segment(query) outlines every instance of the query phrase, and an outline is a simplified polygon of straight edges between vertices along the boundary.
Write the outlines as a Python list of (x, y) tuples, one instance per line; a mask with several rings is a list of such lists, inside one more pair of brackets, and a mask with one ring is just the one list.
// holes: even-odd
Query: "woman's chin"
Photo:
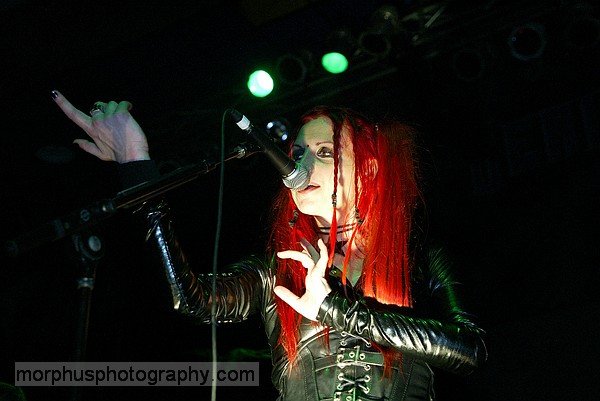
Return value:
[[(297, 207), (300, 212), (306, 215), (312, 216), (318, 218), (324, 218), (331, 219), (331, 210), (325, 211), (322, 206), (320, 207), (311, 203), (305, 202), (297, 202)], [(326, 218), (326, 213), (328, 215)]]

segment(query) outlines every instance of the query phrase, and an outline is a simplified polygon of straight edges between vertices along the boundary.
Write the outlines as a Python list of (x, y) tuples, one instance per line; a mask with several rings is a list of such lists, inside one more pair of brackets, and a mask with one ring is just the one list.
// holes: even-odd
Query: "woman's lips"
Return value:
[(317, 189), (319, 186), (315, 184), (309, 184), (306, 188), (300, 191), (297, 192), (299, 193), (307, 193)]

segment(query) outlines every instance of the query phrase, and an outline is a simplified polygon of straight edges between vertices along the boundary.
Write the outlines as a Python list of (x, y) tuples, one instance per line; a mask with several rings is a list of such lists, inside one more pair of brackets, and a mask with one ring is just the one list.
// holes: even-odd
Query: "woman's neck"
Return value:
[(348, 224), (338, 225), (335, 234), (331, 232), (331, 227), (327, 226), (318, 226), (318, 232), (320, 237), (327, 241), (328, 241), (331, 235), (335, 235), (336, 241), (340, 241), (347, 240), (351, 237), (353, 231), (356, 229), (357, 225), (356, 223), (350, 223)]
[[(354, 232), (358, 227), (357, 221), (353, 220), (347, 221), (342, 221), (338, 222), (335, 235), (336, 247), (336, 252), (333, 263), (341, 271), (343, 270), (345, 255), (350, 251), (349, 262), (347, 268), (347, 278), (352, 285), (356, 285), (360, 277), (362, 270), (362, 253), (357, 246), (357, 238), (354, 239), (351, 246), (349, 242)], [(331, 233), (330, 221), (321, 221), (317, 219), (318, 232), (320, 236), (326, 243), (330, 241), (329, 237)]]
[[(356, 227), (358, 223), (350, 223), (348, 224), (338, 225), (336, 230), (337, 234), (349, 232), (353, 231)], [(331, 227), (327, 226), (318, 226), (319, 233), (324, 234), (330, 234), (331, 232)]]

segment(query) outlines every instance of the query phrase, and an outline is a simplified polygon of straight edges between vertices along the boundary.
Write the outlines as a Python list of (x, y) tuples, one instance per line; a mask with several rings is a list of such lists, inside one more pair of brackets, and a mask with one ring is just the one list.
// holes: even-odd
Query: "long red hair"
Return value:
[[(319, 106), (309, 111), (301, 119), (301, 125), (323, 116), (332, 122), (334, 147), (334, 188), (337, 188), (338, 160), (342, 131), (345, 130), (353, 146), (355, 161), (356, 213), (360, 223), (353, 234), (351, 241), (356, 238), (360, 249), (364, 251), (362, 274), (357, 286), (366, 297), (373, 298), (381, 303), (407, 307), (412, 307), (411, 284), (411, 259), (409, 249), (414, 211), (420, 198), (415, 153), (414, 131), (409, 126), (396, 122), (373, 123), (364, 116), (345, 108)], [(270, 252), (299, 248), (300, 239), (305, 238), (314, 245), (319, 237), (315, 218), (298, 211), (287, 188), (282, 188), (274, 203), (274, 219), (270, 244)], [(301, 316), (277, 297), (277, 308), (281, 323), (280, 345), (284, 347), (291, 361), (295, 361)], [(277, 259), (276, 264), (276, 282), (299, 295), (304, 293), (306, 271), (299, 263), (289, 259)], [(332, 205), (332, 220), (331, 233), (337, 233), (336, 214)], [(348, 251), (343, 268), (343, 284), (350, 254)], [(330, 242), (330, 254), (332, 257), (335, 244), (335, 234)], [(388, 363), (390, 353), (384, 352)]]

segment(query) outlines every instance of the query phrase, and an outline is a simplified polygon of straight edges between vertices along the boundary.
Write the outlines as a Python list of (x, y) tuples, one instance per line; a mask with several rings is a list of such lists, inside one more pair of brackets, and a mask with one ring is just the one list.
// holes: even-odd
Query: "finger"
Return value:
[(91, 121), (91, 117), (74, 107), (62, 94), (57, 91), (54, 91), (59, 95), (54, 98), (55, 103), (59, 106), (66, 116), (82, 129), (86, 130), (89, 128)]
[(300, 238), (300, 242), (303, 247), (310, 255), (312, 259), (315, 263), (319, 260), (319, 252), (304, 238)]
[(326, 271), (328, 259), (328, 251), (326, 246), (322, 239), (319, 239), (317, 244), (319, 248), (320, 254), (320, 258), (315, 266), (315, 274), (318, 274), (320, 277), (324, 277)]
[(92, 119), (92, 122), (102, 118), (105, 116), (106, 108), (107, 108), (107, 104), (103, 102), (97, 101), (92, 108), (89, 113)]
[(107, 156), (102, 153), (95, 143), (89, 141), (84, 139), (77, 139), (73, 141), (73, 143), (78, 145), (82, 150), (95, 156), (102, 160), (111, 160)]
[(118, 104), (114, 101), (110, 101), (105, 105), (104, 110), (104, 114), (107, 115), (112, 115), (116, 111)]
[(114, 112), (119, 112), (130, 111), (133, 107), (131, 103), (127, 101), (121, 101), (117, 106), (116, 111)]
[(289, 250), (287, 251), (281, 251), (277, 253), (277, 256), (282, 259), (290, 259), (295, 260), (299, 262), (306, 268), (312, 268), (315, 264), (310, 255), (297, 251)]
[(299, 312), (298, 309), (298, 305), (300, 298), (288, 289), (282, 286), (275, 286), (274, 289), (274, 293), (281, 299), (289, 305), (294, 309)]

